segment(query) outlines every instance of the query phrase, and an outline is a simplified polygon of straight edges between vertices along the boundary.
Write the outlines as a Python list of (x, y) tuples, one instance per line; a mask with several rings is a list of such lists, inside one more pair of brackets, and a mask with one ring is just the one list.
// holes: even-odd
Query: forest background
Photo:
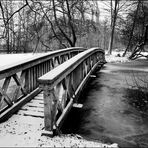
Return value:
[(87, 0), (8, 0), (0, 0), (0, 49), (1, 53), (12, 53), (43, 52), (66, 48), (71, 47), (79, 46), (87, 48), (99, 46), (101, 48), (108, 51), (108, 54), (111, 54), (113, 50), (124, 51), (123, 57), (127, 51), (132, 51), (137, 43), (144, 40), (145, 31), (145, 27), (148, 23), (148, 2), (143, 0), (136, 0), (132, 1), (124, 0), (110, 0), (106, 1)]

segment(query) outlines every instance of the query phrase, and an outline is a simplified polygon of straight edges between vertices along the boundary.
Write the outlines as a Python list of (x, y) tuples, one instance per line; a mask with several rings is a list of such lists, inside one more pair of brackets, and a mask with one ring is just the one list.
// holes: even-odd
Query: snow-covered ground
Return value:
[(111, 62), (111, 63), (115, 62), (115, 63), (119, 62), (123, 63), (124, 62), (128, 62), (129, 60), (128, 59), (128, 55), (129, 57), (130, 53), (127, 53), (125, 57), (122, 57), (123, 53), (122, 51), (119, 52), (113, 51), (111, 55), (107, 55), (106, 53), (105, 57), (107, 62)]
[(100, 142), (88, 141), (82, 138), (81, 136), (77, 135), (66, 135), (56, 136), (52, 138), (45, 136), (41, 136), (43, 126), (43, 122), (44, 123), (42, 118), (36, 118), (27, 116), (13, 115), (9, 120), (5, 122), (0, 124), (0, 147), (97, 147), (104, 148), (102, 147), (108, 148), (113, 147), (111, 148), (116, 148), (119, 146), (116, 144), (104, 144)]

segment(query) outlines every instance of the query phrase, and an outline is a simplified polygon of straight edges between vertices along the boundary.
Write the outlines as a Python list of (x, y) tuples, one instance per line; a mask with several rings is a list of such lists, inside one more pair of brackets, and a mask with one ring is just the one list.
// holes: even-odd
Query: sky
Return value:
[(107, 2), (102, 1), (104, 2), (100, 1), (98, 1), (98, 5), (100, 10), (100, 21), (102, 21), (106, 19), (108, 17), (110, 17), (110, 13), (106, 12), (104, 9), (110, 8), (106, 5), (109, 4), (109, 1)]
[[(111, 16), (110, 17), (111, 14), (104, 9), (106, 9), (110, 10), (110, 0), (98, 0), (98, 4), (100, 11), (100, 21), (102, 21), (106, 19), (107, 18), (111, 19), (110, 18)], [(132, 1), (122, 1), (119, 3), (119, 7), (121, 7), (120, 11), (119, 9), (119, 14), (124, 17), (128, 16), (127, 15), (127, 11), (125, 10), (127, 10), (132, 7), (127, 5), (131, 4)]]

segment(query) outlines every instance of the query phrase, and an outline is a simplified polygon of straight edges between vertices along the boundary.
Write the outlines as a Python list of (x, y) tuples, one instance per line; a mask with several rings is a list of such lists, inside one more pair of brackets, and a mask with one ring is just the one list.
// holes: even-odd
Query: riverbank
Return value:
[(122, 57), (123, 53), (122, 51), (120, 52), (113, 51), (111, 55), (107, 55), (106, 53), (105, 57), (107, 62), (112, 63), (120, 63), (129, 62), (128, 56), (129, 58), (130, 53), (128, 53), (124, 56), (126, 57)]
[(42, 131), (43, 127), (43, 119), (41, 118), (35, 118), (26, 116), (13, 115), (9, 120), (5, 122), (0, 124), (0, 147), (98, 147), (103, 148), (101, 147), (110, 148), (116, 148), (118, 147), (117, 144), (104, 144), (100, 142), (88, 141), (82, 138), (81, 136), (77, 135), (64, 135), (56, 136), (52, 138), (45, 136), (41, 136)]

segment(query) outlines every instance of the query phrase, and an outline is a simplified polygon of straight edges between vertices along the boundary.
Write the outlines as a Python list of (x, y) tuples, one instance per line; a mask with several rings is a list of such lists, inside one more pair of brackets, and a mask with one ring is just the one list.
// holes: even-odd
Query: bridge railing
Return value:
[(45, 132), (42, 133), (52, 136), (54, 131), (60, 127), (62, 123), (64, 118), (71, 108), (73, 104), (73, 103), (77, 103), (77, 100), (80, 93), (87, 81), (91, 73), (95, 70), (97, 66), (102, 66), (105, 62), (105, 55), (103, 50), (98, 48), (92, 48), (80, 53), (79, 54), (60, 65), (55, 68), (41, 77), (39, 79), (40, 87), (43, 91), (44, 101), (44, 116)]
[(52, 69), (79, 53), (85, 50), (84, 48), (79, 47), (75, 47), (73, 48), (69, 48), (55, 51), (43, 54), (39, 54), (32, 58), (27, 59), (13, 64), (1, 67), (0, 68), (0, 122), (4, 121), (6, 119), (22, 106), (25, 103), (29, 101), (36, 95), (40, 92), (39, 85), (37, 81), (38, 78), (48, 72)]

